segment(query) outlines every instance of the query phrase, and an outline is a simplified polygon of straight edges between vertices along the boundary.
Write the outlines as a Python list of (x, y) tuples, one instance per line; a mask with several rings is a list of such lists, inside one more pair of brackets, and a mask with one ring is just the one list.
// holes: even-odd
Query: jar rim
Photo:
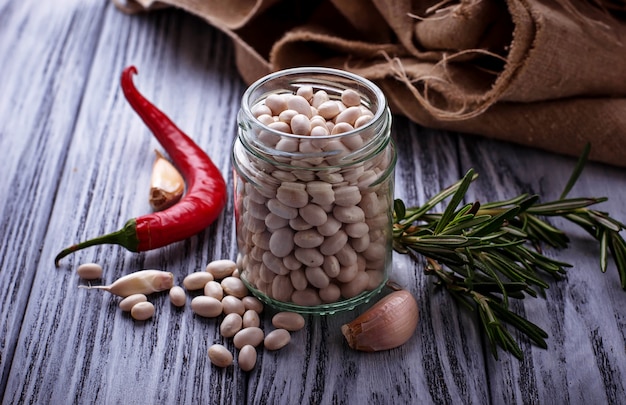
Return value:
[[(302, 67), (289, 68), (276, 71), (258, 79), (249, 86), (244, 93), (241, 100), (241, 111), (246, 117), (254, 118), (251, 107), (256, 100), (252, 100), (252, 96), (261, 86), (278, 78), (282, 78), (290, 76), (302, 76), (308, 74), (316, 74), (334, 76), (350, 80), (363, 86), (374, 94), (377, 108), (371, 120), (362, 126), (340, 134), (321, 136), (318, 138), (325, 139), (335, 139), (350, 135), (361, 131), (365, 131), (377, 124), (386, 113), (388, 107), (386, 98), (380, 87), (370, 80), (357, 74), (344, 70), (333, 68), (314, 66)], [(258, 123), (263, 129), (275, 134), (289, 138), (302, 139), (307, 139), (308, 135), (298, 135), (279, 131), (269, 127), (258, 121)]]

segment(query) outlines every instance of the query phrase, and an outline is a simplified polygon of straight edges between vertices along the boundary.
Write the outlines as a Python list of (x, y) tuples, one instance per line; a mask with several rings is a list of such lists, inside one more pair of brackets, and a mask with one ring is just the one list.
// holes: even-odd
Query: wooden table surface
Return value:
[[(575, 226), (555, 220), (571, 236), (570, 250), (547, 249), (545, 254), (575, 265), (563, 280), (551, 281), (545, 297), (514, 303), (514, 308), (550, 333), (546, 351), (519, 340), (526, 355), (522, 362), (501, 351), (498, 360), (492, 358), (474, 315), (460, 308), (423, 273), (423, 263), (395, 253), (392, 278), (416, 295), (421, 317), (417, 332), (404, 346), (371, 355), (349, 350), (339, 328), (362, 310), (325, 317), (307, 317), (306, 328), (293, 334), (291, 344), (277, 352), (260, 351), (256, 368), (247, 373), (234, 366), (219, 370), (208, 361), (207, 349), (214, 342), (233, 343), (220, 337), (217, 320), (198, 317), (188, 308), (174, 308), (165, 293), (151, 297), (157, 313), (150, 321), (138, 322), (119, 310), (116, 297), (100, 291), (80, 289), (76, 269), (80, 263), (96, 262), (104, 266), (104, 284), (135, 270), (154, 268), (174, 272), (178, 284), (190, 272), (202, 270), (210, 260), (236, 257), (232, 200), (214, 225), (193, 238), (148, 253), (134, 254), (116, 246), (93, 247), (69, 256), (56, 269), (52, 258), (65, 245), (120, 228), (127, 219), (149, 212), (147, 192), (156, 141), (125, 100), (119, 88), (119, 74), (129, 63), (137, 66), (136, 86), (208, 151), (232, 188), (230, 149), (235, 133), (240, 98), (246, 87), (236, 72), (229, 38), (193, 16), (171, 9), (134, 17), (120, 13), (108, 0), (0, 1), (0, 149), (2, 153), (0, 192), (0, 396), (3, 404), (53, 404), (280, 403), (388, 404), (431, 403), (555, 404), (624, 403), (626, 396), (626, 298), (613, 263), (604, 275), (599, 271), (599, 245)], [(481, 175), (470, 190), (470, 198), (484, 200), (511, 198), (523, 192), (537, 193), (547, 200), (559, 197), (576, 159), (477, 137), (424, 129), (401, 117), (394, 117), (393, 136), (398, 144), (399, 158), (396, 174), (396, 196), (416, 206), (473, 168)], [(625, 169), (590, 163), (571, 196), (608, 196), (598, 208), (626, 221), (626, 173)], [(270, 308), (262, 320), (263, 328), (270, 328)]]

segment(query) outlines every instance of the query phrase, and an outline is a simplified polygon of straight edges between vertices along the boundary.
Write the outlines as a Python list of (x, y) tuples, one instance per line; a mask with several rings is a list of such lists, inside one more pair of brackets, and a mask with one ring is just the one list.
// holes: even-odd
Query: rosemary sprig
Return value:
[[(560, 198), (552, 202), (538, 203), (539, 196), (523, 194), (511, 199), (483, 204), (476, 202), (460, 206), (470, 185), (478, 176), (470, 169), (461, 180), (438, 193), (420, 207), (407, 208), (401, 199), (394, 202), (394, 249), (401, 253), (424, 256), (427, 262), (425, 273), (436, 277), (438, 282), (460, 303), (472, 310), (477, 309), (481, 325), (496, 359), (498, 346), (522, 360), (523, 354), (508, 327), (516, 329), (540, 347), (546, 348), (547, 333), (533, 323), (514, 312), (509, 305), (509, 298), (522, 299), (528, 296), (536, 297), (550, 286), (543, 277), (559, 278), (572, 265), (543, 256), (540, 245), (547, 244), (556, 248), (568, 248), (569, 239), (563, 231), (549, 224), (543, 217), (562, 217), (580, 226), (600, 243), (600, 268), (605, 273), (610, 251), (620, 276), (621, 287), (626, 290), (626, 243), (620, 234), (626, 227), (623, 223), (614, 219), (607, 213), (588, 208), (607, 200), (606, 198), (566, 198), (586, 163), (589, 151), (587, 147), (578, 162)], [(450, 201), (443, 213), (431, 213), (433, 207), (450, 197)]]

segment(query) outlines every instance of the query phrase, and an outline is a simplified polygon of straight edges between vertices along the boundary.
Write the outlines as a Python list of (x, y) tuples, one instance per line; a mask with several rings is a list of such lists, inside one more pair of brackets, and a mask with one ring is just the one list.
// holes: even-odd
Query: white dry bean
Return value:
[(341, 268), (339, 262), (336, 257), (331, 255), (332, 256), (325, 256), (324, 261), (322, 268), (329, 278), (334, 278), (338, 276)]
[(295, 255), (292, 254), (283, 258), (283, 264), (287, 269), (292, 270), (297, 270), (301, 268), (302, 267), (302, 263), (296, 259)]
[[(262, 259), (263, 264), (272, 272), (277, 275), (285, 275), (289, 273), (289, 269), (284, 266), (282, 259), (274, 255), (269, 251), (268, 251), (263, 254)], [(271, 280), (267, 279), (266, 281), (270, 282)]]
[(271, 114), (271, 110), (264, 106), (261, 106), (266, 108), (267, 112), (258, 116), (257, 118), (262, 124), (267, 125), (271, 124), (271, 123), (275, 122), (274, 118)]
[(330, 283), (327, 287), (319, 290), (319, 295), (321, 299), (324, 303), (330, 303), (337, 302), (341, 297), (341, 292), (340, 287), (336, 284)]
[(357, 263), (358, 254), (354, 250), (349, 244), (345, 244), (339, 251), (335, 253), (335, 256), (339, 262), (343, 266), (349, 266)]
[(259, 271), (259, 274), (260, 280), (264, 282), (270, 284), (273, 280), (276, 275), (273, 271), (268, 268), (265, 264), (261, 264)]
[(215, 298), (217, 300), (221, 301), (223, 297), (224, 293), (223, 294), (223, 289), (220, 283), (216, 281), (210, 281), (205, 285), (204, 290), (204, 295), (207, 296)]
[(248, 295), (249, 291), (241, 279), (232, 276), (224, 278), (221, 282), (221, 287), (225, 293), (236, 297), (240, 299)]
[(234, 336), (238, 332), (242, 329), (243, 323), (242, 316), (236, 313), (230, 313), (225, 316), (220, 325), (220, 334), (224, 337), (230, 338)]
[[(346, 122), (340, 122), (336, 124), (335, 124), (332, 129), (331, 131), (331, 135), (335, 135), (352, 131), (354, 128), (352, 125)], [(340, 147), (335, 145), (335, 149), (340, 149)]]
[(271, 176), (282, 182), (282, 181), (286, 181), (293, 182), (297, 180), (297, 178), (292, 172), (288, 172), (283, 170), (276, 170), (271, 173)]
[[(272, 212), (270, 212), (266, 217), (264, 221), (268, 231), (271, 231), (285, 227), (289, 224), (289, 219), (283, 216), (280, 216)], [(260, 246), (269, 251), (269, 237), (266, 243), (268, 243), (267, 247)], [(297, 215), (297, 210), (292, 209), (295, 214)], [(277, 200), (271, 200), (278, 202)], [(269, 201), (268, 204), (269, 206)]]
[(251, 109), (252, 114), (258, 119), (260, 120), (260, 117), (264, 115), (272, 117), (271, 116), (272, 112), (266, 105), (260, 104), (255, 104)]
[[(306, 139), (301, 139), (299, 146), (299, 152), (306, 154), (313, 154), (317, 153), (322, 152), (321, 148), (316, 145), (313, 141)], [(299, 174), (294, 173), (294, 176), (299, 179), (306, 181), (311, 181), (315, 178), (313, 173), (305, 174), (304, 179), (302, 173), (297, 173)], [(303, 164), (309, 162), (302, 162), (295, 160), (293, 160), (294, 165), (298, 165), (302, 166)]]
[(339, 123), (348, 123), (353, 128), (355, 122), (361, 115), (361, 111), (360, 107), (353, 106), (347, 108), (340, 113), (335, 117), (335, 129)]
[(258, 313), (259, 314), (263, 312), (264, 308), (264, 306), (262, 302), (257, 298), (253, 296), (250, 295), (243, 298), (242, 297), (242, 301), (246, 310), (252, 310)]
[(256, 218), (252, 217), (252, 215), (247, 212), (246, 212), (243, 217), (243, 221), (245, 225), (250, 232), (256, 233), (261, 232), (265, 229), (264, 224), (265, 226), (264, 221), (260, 220)]
[(352, 89), (346, 89), (344, 90), (343, 90), (340, 97), (343, 104), (349, 107), (354, 106), (359, 106), (361, 102), (361, 97), (358, 92)]
[(271, 295), (275, 300), (282, 301), (289, 301), (289, 300), (294, 289), (289, 276), (285, 275), (278, 275), (272, 280), (271, 291)]
[(327, 219), (326, 223), (317, 227), (319, 233), (324, 236), (331, 236), (337, 233), (341, 228), (343, 224), (333, 216), (329, 215)]
[(359, 253), (363, 252), (368, 249), (370, 245), (370, 241), (369, 234), (365, 234), (365, 235), (359, 238), (353, 238), (350, 242), (350, 244), (354, 250), (354, 251)]
[(305, 321), (304, 317), (300, 314), (295, 312), (291, 312), (283, 311), (275, 314), (272, 318), (272, 324), (275, 328), (284, 329), (288, 331), (297, 331), (301, 329), (305, 326)]
[(201, 271), (188, 274), (183, 280), (183, 285), (186, 289), (190, 291), (203, 289), (207, 282), (214, 280), (214, 276), (210, 273), (205, 271)]
[(380, 229), (382, 228), (388, 223), (389, 219), (387, 214), (386, 213), (382, 213), (366, 220), (366, 222), (370, 228), (375, 229)]
[(243, 316), (245, 309), (243, 302), (238, 298), (232, 295), (224, 296), (221, 302), (222, 306), (222, 310), (224, 314), (232, 314), (234, 313)]
[(211, 363), (218, 367), (224, 368), (227, 367), (233, 363), (233, 356), (231, 352), (224, 346), (220, 344), (214, 344), (208, 348), (208, 355)]
[[(358, 165), (351, 168), (343, 172), (343, 177), (346, 182), (350, 185), (355, 186), (353, 185), (358, 184), (358, 180), (362, 175), (364, 173), (365, 169), (363, 165)], [(349, 145), (350, 142), (344, 142), (344, 145)], [(355, 137), (353, 134), (350, 138)], [(361, 190), (358, 191), (361, 193)]]
[(267, 334), (264, 340), (264, 347), (269, 350), (278, 350), (286, 346), (290, 342), (291, 338), (289, 331), (282, 329), (276, 329)]
[(352, 238), (360, 238), (368, 234), (369, 230), (369, 226), (363, 222), (347, 224), (344, 228), (347, 235)]
[(95, 263), (84, 263), (79, 266), (76, 271), (78, 276), (82, 279), (87, 280), (91, 280), (100, 279), (103, 274), (103, 268), (99, 264)]
[(311, 105), (319, 110), (319, 106), (323, 103), (329, 100), (329, 97), (326, 91), (322, 90), (319, 90), (314, 93), (313, 98), (311, 102)]
[(212, 297), (204, 296), (197, 296), (192, 299), (191, 304), (191, 308), (193, 312), (200, 316), (205, 317), (210, 317), (210, 318), (219, 316), (223, 312), (223, 307), (222, 302)]
[(256, 246), (260, 247), (261, 249), (268, 250), (270, 249), (270, 239), (272, 235), (273, 234), (267, 231), (265, 231), (260, 233), (256, 233), (252, 235), (252, 243)]
[(294, 247), (294, 233), (292, 229), (286, 227), (284, 228), (278, 229), (272, 233), (269, 242), (269, 249), (274, 256), (282, 258), (290, 254)]
[(313, 203), (311, 203), (299, 209), (300, 216), (310, 227), (323, 225), (327, 221), (328, 217), (327, 214), (322, 207)]
[(320, 246), (324, 242), (324, 238), (317, 230), (311, 229), (300, 231), (293, 236), (293, 241), (298, 247), (305, 248), (312, 248)]
[(321, 266), (323, 263), (324, 257), (322, 253), (318, 250), (313, 248), (296, 248), (294, 252), (296, 257), (300, 262), (306, 266)]
[(343, 187), (339, 187), (334, 190), (335, 202), (336, 205), (344, 207), (348, 207), (357, 205), (361, 200), (362, 197), (359, 189), (355, 186), (347, 186)]
[(369, 283), (369, 276), (364, 272), (358, 272), (355, 278), (349, 283), (345, 283), (341, 285), (341, 295), (346, 298), (351, 298), (356, 296), (366, 290)]
[(153, 304), (149, 302), (145, 301), (143, 302), (138, 302), (131, 308), (130, 313), (133, 319), (137, 320), (142, 321), (146, 320), (154, 316), (155, 312), (155, 308)]
[(147, 296), (143, 294), (133, 294), (129, 296), (128, 296), (120, 301), (119, 306), (121, 310), (126, 312), (131, 311), (132, 307), (138, 303), (147, 301)]
[(277, 115), (284, 110), (287, 109), (287, 105), (285, 96), (280, 94), (270, 94), (265, 100), (265, 105), (272, 111), (273, 115)]
[[(258, 139), (264, 144), (270, 146), (275, 146), (278, 142), (280, 140), (280, 136), (272, 132), (266, 130), (262, 130), (258, 135)], [(281, 123), (277, 126), (278, 122), (272, 122), (266, 126), (272, 128), (282, 132), (286, 132), (290, 130), (289, 126), (285, 123)]]
[(305, 275), (309, 283), (313, 286), (320, 289), (324, 288), (328, 286), (330, 282), (330, 280), (328, 276), (321, 267), (307, 267), (305, 270)]
[(170, 301), (173, 305), (177, 307), (181, 307), (185, 305), (186, 301), (186, 294), (182, 287), (178, 286), (175, 286), (170, 289), (169, 294)]
[(312, 114), (311, 113), (311, 106), (308, 101), (308, 100), (301, 96), (296, 95), (294, 96), (288, 97), (287, 103), (287, 108), (294, 110), (301, 114), (305, 115), (307, 118), (311, 118)]
[(238, 356), (238, 365), (240, 369), (246, 372), (251, 370), (255, 367), (257, 359), (257, 353), (255, 347), (251, 345), (244, 345), (240, 350)]
[(375, 216), (381, 212), (381, 207), (376, 193), (370, 192), (372, 193), (364, 193), (359, 204), (359, 205), (364, 212), (365, 218), (371, 218)]
[(354, 126), (355, 128), (359, 128), (365, 125), (370, 122), (373, 118), (373, 115), (369, 114), (363, 114), (355, 121)]
[(298, 212), (297, 208), (292, 207), (285, 204), (277, 199), (272, 199), (267, 202), (267, 206), (270, 211), (274, 214), (279, 217), (287, 220), (296, 218), (298, 216)]
[(303, 85), (297, 89), (296, 94), (306, 99), (308, 101), (306, 102), (311, 102), (313, 97), (313, 87), (309, 85)]
[(250, 345), (255, 347), (262, 343), (264, 339), (264, 332), (258, 327), (250, 327), (239, 330), (241, 331), (237, 332), (233, 338), (233, 343), (236, 348), (239, 349), (246, 345)]
[(333, 214), (336, 219), (341, 222), (346, 223), (355, 223), (362, 222), (366, 219), (363, 211), (359, 206), (344, 207), (340, 206), (336, 206), (333, 210)]
[(255, 310), (249, 309), (244, 314), (242, 320), (242, 324), (243, 328), (254, 327), (260, 327), (260, 319), (259, 315)]
[(311, 130), (311, 125), (309, 117), (303, 114), (297, 114), (291, 118), (290, 124), (292, 133), (298, 135), (309, 135)]
[(367, 250), (363, 252), (363, 257), (368, 260), (373, 261), (382, 259), (386, 256), (387, 252), (387, 247), (383, 243), (376, 242), (370, 243)]
[(323, 255), (328, 256), (334, 255), (338, 252), (344, 247), (348, 240), (348, 235), (342, 230), (338, 230), (334, 235), (326, 237), (326, 238), (320, 247), (320, 251)]
[(280, 112), (278, 116), (278, 120), (285, 123), (289, 124), (294, 116), (298, 115), (298, 112), (294, 110), (288, 109)]
[(342, 266), (339, 273), (336, 278), (336, 280), (342, 283), (348, 283), (352, 281), (356, 276), (359, 270), (358, 263), (357, 265), (356, 263), (348, 266)]
[(308, 195), (306, 191), (306, 187), (303, 183), (289, 182), (284, 182), (277, 188), (277, 199), (285, 205), (289, 207), (297, 208), (301, 208), (305, 206), (308, 202)]
[[(299, 143), (297, 139), (295, 139), (281, 138), (277, 143), (275, 147), (278, 150), (284, 152), (297, 152), (299, 148)], [(290, 129), (288, 133), (291, 133)], [(287, 131), (282, 131), (285, 132)]]
[(373, 290), (380, 286), (381, 284), (384, 280), (384, 274), (382, 270), (368, 270), (366, 272), (369, 278), (368, 287), (367, 285), (367, 290)]
[(328, 205), (334, 203), (334, 192), (332, 188), (332, 185), (326, 182), (318, 181), (312, 181), (306, 184), (306, 189), (307, 193), (311, 196), (311, 202), (312, 202), (321, 206)]
[[(326, 123), (326, 119), (319, 115), (315, 115), (317, 116), (313, 116), (310, 120), (311, 126), (311, 136), (324, 136), (329, 134), (325, 124)], [(321, 131), (324, 130), (325, 134), (320, 133), (316, 134), (312, 133), (314, 128), (321, 128), (321, 129), (317, 131)]]
[(330, 120), (339, 114), (340, 110), (339, 104), (335, 101), (328, 100), (324, 102), (317, 107), (319, 115), (325, 119)]
[(343, 137), (341, 141), (347, 148), (354, 151), (359, 149), (363, 146), (364, 142), (363, 139), (360, 134), (356, 133), (351, 135)]
[[(299, 216), (295, 218), (290, 220), (289, 221), (289, 227), (290, 227), (295, 231), (300, 231), (310, 229), (313, 227), (310, 223), (308, 223), (303, 217)], [(302, 210), (301, 208), (299, 211)]]
[(269, 213), (269, 211), (265, 205), (261, 203), (257, 203), (253, 201), (249, 201), (246, 208), (252, 217), (257, 219), (264, 220), (265, 218)]
[(295, 290), (303, 290), (307, 288), (308, 282), (305, 275), (304, 271), (301, 269), (296, 269), (298, 270), (291, 271), (289, 275), (290, 277), (291, 282)]
[(311, 288), (307, 288), (300, 291), (296, 291), (292, 294), (291, 299), (295, 304), (303, 306), (316, 306), (321, 304), (322, 302), (320, 298), (316, 289)]
[(233, 260), (223, 259), (221, 260), (217, 260), (210, 262), (207, 266), (205, 271), (206, 271), (212, 274), (217, 281), (231, 275), (236, 268), (236, 264)]

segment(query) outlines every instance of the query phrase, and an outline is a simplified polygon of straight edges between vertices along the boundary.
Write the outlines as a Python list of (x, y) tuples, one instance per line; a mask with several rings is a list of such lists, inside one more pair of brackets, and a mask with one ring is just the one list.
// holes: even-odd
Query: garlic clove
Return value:
[(185, 183), (183, 177), (175, 167), (157, 150), (155, 150), (156, 156), (153, 166), (151, 178), (151, 183), (149, 197), (149, 202), (152, 208), (156, 211), (162, 210), (171, 206), (178, 202), (183, 195)]
[(356, 350), (370, 352), (386, 350), (398, 347), (410, 339), (417, 327), (419, 316), (418, 304), (411, 293), (405, 290), (399, 290), (391, 293), (384, 297), (361, 315), (349, 323), (342, 326), (341, 330), (349, 346)]
[(102, 286), (79, 286), (79, 288), (96, 289), (104, 290), (110, 293), (124, 298), (134, 294), (143, 294), (145, 295), (157, 292), (168, 290), (174, 286), (174, 273), (157, 270), (141, 270), (129, 274), (118, 279), (110, 285)]

